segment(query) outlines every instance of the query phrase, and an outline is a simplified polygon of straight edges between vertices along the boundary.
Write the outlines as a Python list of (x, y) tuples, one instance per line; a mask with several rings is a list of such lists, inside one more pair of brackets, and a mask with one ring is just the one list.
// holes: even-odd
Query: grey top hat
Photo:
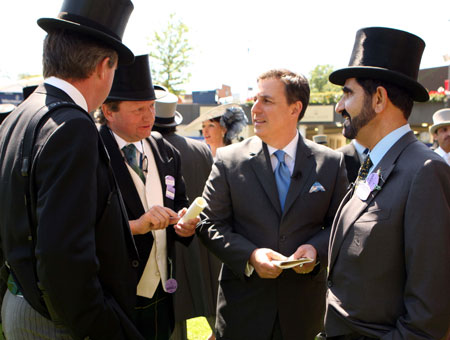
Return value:
[(318, 135), (314, 135), (313, 137), (313, 141), (318, 144), (327, 144), (327, 135), (320, 134)]
[(89, 36), (102, 42), (110, 46), (119, 53), (119, 64), (129, 64), (133, 62), (134, 56), (132, 52), (122, 42), (124, 31), (134, 7), (130, 0), (65, 0), (57, 18), (40, 18), (37, 22), (40, 27), (48, 32), (54, 29), (64, 29), (74, 31)]
[(330, 82), (339, 85), (344, 85), (345, 81), (350, 78), (368, 78), (386, 81), (396, 85), (406, 90), (415, 101), (424, 102), (429, 99), (429, 95), (427, 91), (417, 80), (421, 59), (425, 46), (425, 42), (420, 38), (415, 35), (404, 31), (382, 27), (369, 27), (358, 30), (349, 64), (349, 67), (337, 70), (331, 73), (329, 77)]
[(447, 109), (442, 109), (437, 111), (434, 113), (432, 118), (433, 120), (433, 124), (430, 128), (430, 133), (432, 134), (436, 133), (437, 129), (444, 126), (450, 126), (450, 109), (446, 108)]
[(181, 114), (176, 111), (178, 100), (177, 96), (169, 92), (163, 97), (156, 100), (155, 103), (156, 115), (154, 125), (160, 127), (174, 127), (182, 123), (183, 118)]

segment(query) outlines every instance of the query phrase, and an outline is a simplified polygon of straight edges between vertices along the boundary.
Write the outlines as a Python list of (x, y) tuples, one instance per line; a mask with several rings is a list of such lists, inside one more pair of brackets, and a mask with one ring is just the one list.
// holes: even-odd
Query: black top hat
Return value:
[(348, 68), (345, 68), (332, 72), (329, 77), (330, 82), (339, 85), (344, 85), (347, 78), (367, 78), (387, 81), (400, 87), (405, 89), (415, 101), (424, 102), (429, 99), (429, 95), (427, 91), (417, 80), (421, 59), (425, 46), (425, 42), (417, 36), (407, 32), (390, 28), (378, 27), (371, 27), (358, 30)]
[(89, 36), (99, 40), (115, 49), (119, 56), (119, 63), (126, 64), (133, 62), (134, 56), (132, 52), (122, 43), (122, 38), (130, 15), (134, 8), (133, 3), (129, 0), (64, 0), (61, 10), (57, 18), (39, 18), (37, 24), (47, 32), (53, 29), (65, 29), (78, 32)]
[(148, 101), (155, 100), (164, 96), (168, 92), (159, 89), (155, 91), (152, 81), (148, 55), (141, 55), (135, 57), (134, 63), (130, 65), (120, 65), (115, 72), (114, 79), (111, 90), (107, 98), (107, 101)]

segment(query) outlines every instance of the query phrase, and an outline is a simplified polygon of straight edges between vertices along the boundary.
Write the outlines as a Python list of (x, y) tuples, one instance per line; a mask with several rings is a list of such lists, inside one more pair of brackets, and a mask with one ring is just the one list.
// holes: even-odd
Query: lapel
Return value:
[(262, 187), (279, 216), (281, 216), (281, 207), (278, 196), (278, 192), (276, 183), (272, 168), (268, 151), (267, 146), (261, 139), (255, 137), (250, 144), (250, 152), (249, 150), (250, 163), (256, 175), (256, 177), (259, 181)]
[(168, 166), (169, 162), (173, 162), (173, 158), (167, 159), (167, 155), (164, 151), (164, 147), (162, 145), (158, 148), (158, 142), (152, 134), (147, 140), (151, 148), (157, 168), (161, 185), (163, 197), (164, 206), (167, 207), (173, 208), (174, 204), (173, 201), (166, 197), (166, 183), (165, 176), (170, 173)]
[(130, 219), (138, 219), (145, 211), (131, 176), (125, 163), (122, 155), (118, 147), (116, 140), (107, 126), (104, 125), (100, 127), (100, 133), (110, 158), (112, 167), (118, 183)]
[(337, 214), (333, 226), (334, 235), (332, 235), (330, 246), (331, 251), (330, 260), (330, 271), (338, 254), (341, 244), (349, 230), (382, 189), (386, 183), (392, 171), (395, 167), (397, 159), (406, 147), (410, 144), (417, 141), (412, 131), (410, 131), (397, 141), (385, 155), (373, 171), (374, 172), (380, 171), (380, 182), (381, 190), (377, 190), (372, 191), (367, 200), (363, 201), (353, 194), (354, 188), (348, 192), (341, 204), (341, 209)]
[(285, 203), (284, 215), (287, 213), (298, 197), (298, 196), (304, 192), (305, 186), (308, 182), (314, 168), (315, 162), (312, 151), (305, 143), (302, 136), (300, 134), (299, 137), (296, 154), (295, 163), (291, 180)]

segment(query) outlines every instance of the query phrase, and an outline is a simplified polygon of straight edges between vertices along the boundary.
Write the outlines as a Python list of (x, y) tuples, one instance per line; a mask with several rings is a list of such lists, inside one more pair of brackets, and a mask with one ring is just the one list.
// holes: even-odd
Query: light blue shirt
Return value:
[[(285, 163), (289, 170), (291, 175), (292, 175), (294, 168), (295, 164), (295, 160), (297, 149), (299, 137), (299, 135), (297, 132), (295, 136), (291, 141), (291, 142), (282, 149), (285, 153)], [(275, 148), (269, 145), (267, 145), (273, 171), (275, 171), (276, 168), (278, 164), (278, 160), (274, 154), (278, 149)]]
[(381, 139), (369, 153), (370, 158), (373, 164), (369, 171), (369, 174), (374, 170), (385, 155), (398, 140), (411, 130), (409, 124), (406, 124), (393, 131)]

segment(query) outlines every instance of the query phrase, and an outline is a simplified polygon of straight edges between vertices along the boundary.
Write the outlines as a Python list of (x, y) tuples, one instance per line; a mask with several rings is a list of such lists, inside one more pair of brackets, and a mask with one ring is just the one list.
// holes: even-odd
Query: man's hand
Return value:
[(145, 234), (152, 230), (156, 230), (165, 229), (168, 225), (172, 224), (177, 223), (180, 217), (172, 209), (165, 207), (154, 205), (138, 219), (129, 221), (131, 230), (133, 235)]
[(314, 260), (310, 263), (300, 265), (292, 268), (296, 273), (301, 274), (306, 274), (310, 272), (314, 269), (316, 263), (317, 257), (317, 252), (315, 248), (311, 245), (309, 244), (304, 244), (297, 248), (296, 252), (288, 258), (291, 259), (297, 259), (301, 258), (306, 257), (313, 259)]
[(272, 264), (271, 260), (285, 260), (286, 258), (285, 256), (279, 253), (267, 248), (258, 248), (260, 249), (255, 249), (252, 253), (250, 257), (249, 262), (254, 268), (258, 274), (262, 278), (276, 278), (282, 273), (282, 269)]
[[(179, 224), (174, 225), (174, 229), (177, 234), (182, 237), (189, 237), (193, 235), (195, 233), (195, 229), (197, 225), (200, 221), (200, 217), (196, 217), (196, 218), (191, 219), (182, 223), (177, 223)], [(184, 208), (178, 212), (179, 219), (180, 219), (184, 216), (187, 211), (187, 208)]]

